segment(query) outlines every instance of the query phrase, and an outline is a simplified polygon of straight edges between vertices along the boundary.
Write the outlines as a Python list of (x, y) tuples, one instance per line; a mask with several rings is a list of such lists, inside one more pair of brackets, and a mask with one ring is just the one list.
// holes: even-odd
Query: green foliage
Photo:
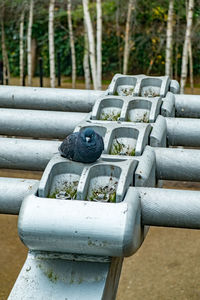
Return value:
[[(163, 74), (165, 65), (165, 42), (161, 44), (162, 40), (165, 41), (166, 32), (166, 26), (169, 0), (164, 0), (160, 2), (157, 0), (141, 0), (137, 2), (136, 8), (132, 13), (131, 35), (130, 40), (131, 49), (129, 60), (129, 74), (146, 73), (152, 58), (154, 62), (151, 70), (151, 74)], [(125, 25), (127, 16), (128, 0), (121, 1), (117, 0), (105, 1), (102, 1), (103, 23), (102, 60), (103, 78), (109, 78), (117, 72), (122, 72), (125, 28)], [(3, 0), (0, 4), (0, 17), (4, 18), (6, 43), (9, 58), (11, 74), (14, 76), (19, 76), (19, 20), (22, 9), (25, 9), (24, 46), (26, 46), (26, 40), (28, 17), (28, 9), (29, 1), (21, 0)], [(49, 1), (35, 0), (32, 35), (37, 44), (35, 76), (39, 74), (38, 58), (43, 57), (44, 76), (49, 76), (48, 19), (48, 9)], [(57, 65), (57, 54), (59, 51), (61, 58), (61, 75), (70, 76), (72, 71), (71, 62), (71, 56), (67, 17), (67, 5), (65, 0), (56, 1), (54, 26), (55, 34), (56, 67)], [(82, 0), (72, 1), (72, 15), (73, 27), (75, 38), (75, 43), (77, 66), (77, 76), (83, 76), (84, 34)], [(178, 74), (180, 74), (182, 50), (185, 32), (186, 21), (185, 4), (184, 0), (176, 0), (174, 10), (174, 50), (173, 63), (178, 65)], [(200, 4), (196, 0), (193, 20), (195, 29), (192, 36), (194, 71), (195, 76), (200, 74), (199, 61), (200, 54), (199, 45), (200, 34), (199, 29)], [(94, 32), (96, 28), (96, 1), (90, 1), (90, 11), (92, 18)], [(2, 59), (2, 54), (0, 50), (0, 59)], [(25, 60), (25, 71), (26, 69), (26, 58)], [(159, 52), (156, 50), (160, 47)]]

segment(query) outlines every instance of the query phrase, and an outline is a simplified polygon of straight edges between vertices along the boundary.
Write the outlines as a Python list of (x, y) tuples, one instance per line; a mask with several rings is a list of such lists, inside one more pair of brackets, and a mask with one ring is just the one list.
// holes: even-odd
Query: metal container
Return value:
[(125, 160), (121, 162), (113, 162), (110, 158), (110, 161), (101, 159), (92, 164), (85, 164), (77, 162), (73, 162), (58, 155), (55, 155), (48, 164), (44, 172), (39, 185), (38, 193), (39, 197), (45, 197), (69, 200), (73, 199), (104, 202), (121, 202), (129, 186), (134, 184), (134, 171), (137, 165), (137, 160)]
[(91, 120), (112, 121), (124, 121), (138, 123), (138, 122), (143, 123), (155, 122), (156, 118), (160, 113), (161, 100), (160, 97), (154, 98), (155, 99), (137, 97), (107, 96), (108, 97), (101, 98), (97, 100), (93, 108), (91, 115)]
[(141, 75), (128, 75), (116, 74), (113, 78), (107, 90), (106, 94), (110, 95), (131, 96), (137, 96), (154, 97), (158, 96), (165, 97), (168, 91), (170, 91), (175, 94), (178, 93), (180, 89), (179, 84), (176, 80), (170, 80), (168, 76), (160, 76), (160, 77)]
[(128, 191), (123, 201), (119, 203), (106, 203), (89, 201), (52, 199), (36, 197), (35, 195), (29, 196), (23, 201), (20, 212), (18, 226), (18, 230), (20, 238), (29, 249), (34, 250), (78, 254), (84, 255), (111, 256), (130, 256), (139, 248), (144, 238), (144, 229), (141, 225), (141, 205), (138, 193), (131, 193)]
[(81, 122), (80, 125), (76, 127), (74, 131), (76, 132), (84, 128), (88, 127), (92, 128), (103, 137), (104, 141), (104, 149), (103, 153), (106, 154), (128, 156), (137, 156), (142, 154), (144, 147), (148, 144), (151, 128), (150, 124), (139, 123), (139, 124), (127, 122), (97, 121), (90, 120), (92, 121)]

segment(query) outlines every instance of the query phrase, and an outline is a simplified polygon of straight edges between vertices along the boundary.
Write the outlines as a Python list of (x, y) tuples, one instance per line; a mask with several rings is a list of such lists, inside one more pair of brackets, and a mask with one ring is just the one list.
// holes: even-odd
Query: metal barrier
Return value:
[[(41, 181), (0, 178), (0, 213), (19, 214), (18, 229), (20, 238), (29, 249), (28, 256), (8, 299), (79, 299), (96, 300), (115, 299), (122, 265), (123, 257), (133, 255), (143, 242), (150, 226), (161, 226), (200, 229), (200, 192), (158, 189), (155, 185), (162, 179), (200, 181), (200, 150), (165, 148), (174, 145), (199, 147), (200, 132), (198, 128), (199, 119), (183, 119), (175, 117), (199, 117), (200, 105), (200, 96), (178, 95), (179, 83), (166, 77), (152, 77), (143, 75), (131, 76), (116, 74), (106, 92), (96, 91), (30, 88), (0, 86), (0, 135), (59, 139), (74, 131), (78, 131), (84, 127), (91, 127), (104, 138), (105, 149), (99, 160), (91, 164), (73, 162), (61, 157), (58, 153), (59, 140), (36, 140), (17, 138), (0, 138), (0, 167), (4, 168), (34, 170), (44, 170)], [(187, 100), (192, 99), (192, 106), (188, 106)]]

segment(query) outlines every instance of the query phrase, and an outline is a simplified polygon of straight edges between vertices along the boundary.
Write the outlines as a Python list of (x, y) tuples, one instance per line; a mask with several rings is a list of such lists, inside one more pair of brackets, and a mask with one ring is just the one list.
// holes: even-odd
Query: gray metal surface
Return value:
[[(184, 116), (200, 117), (200, 109), (197, 98), (193, 98), (190, 107), (183, 95), (173, 96), (180, 91), (178, 82), (166, 76), (159, 77), (140, 75), (133, 76), (116, 74), (106, 92), (95, 91), (11, 87), (0, 87), (0, 106), (5, 108), (0, 109), (0, 134), (62, 139), (70, 133), (91, 126), (104, 137), (105, 149), (100, 159), (91, 165), (76, 163), (58, 156), (59, 141), (53, 141), (0, 138), (0, 167), (39, 170), (46, 168), (40, 182), (34, 181), (30, 192), (27, 183), (20, 182), (14, 199), (11, 189), (15, 189), (16, 181), (9, 183), (5, 180), (2, 185), (2, 196), (0, 202), (4, 212), (18, 213), (23, 193), (25, 197), (20, 210), (18, 228), (20, 238), (30, 249), (27, 259), (12, 291), (9, 299), (69, 299), (114, 300), (124, 256), (132, 255), (141, 245), (148, 231), (149, 225), (200, 229), (200, 192), (192, 192), (164, 190), (143, 187), (154, 187), (158, 181), (162, 179), (200, 181), (200, 151), (196, 150), (157, 148), (172, 145), (200, 146), (199, 121), (174, 119), (176, 106), (176, 115), (180, 112)], [(107, 194), (112, 191), (113, 198), (105, 198), (105, 189)], [(117, 147), (121, 149), (116, 154), (113, 150)], [(74, 112), (88, 112), (92, 110), (88, 115)], [(19, 108), (35, 109), (35, 111), (23, 110)], [(73, 113), (59, 112), (60, 111), (73, 111)], [(126, 146), (126, 151), (120, 148)], [(4, 190), (8, 192), (4, 197)], [(7, 109), (11, 107), (19, 109)], [(109, 258), (114, 256), (119, 258)]]
[(76, 257), (70, 256), (71, 260), (66, 258), (62, 255), (57, 253), (45, 253), (29, 251), (28, 256), (8, 299), (9, 300), (48, 300), (75, 300), (79, 299), (96, 300), (114, 300), (116, 295), (120, 272), (123, 260), (118, 258), (108, 259), (103, 262), (93, 261), (76, 261)]
[(31, 87), (9, 86), (4, 86), (0, 85), (0, 107), (15, 108), (20, 108), (44, 110), (64, 111), (83, 112), (87, 112), (91, 111), (92, 107), (97, 99), (106, 93), (103, 91), (87, 90), (69, 89), (47, 88)]
[(167, 135), (168, 145), (173, 146), (183, 146), (196, 147), (200, 147), (200, 121), (199, 119), (179, 118), (166, 118), (167, 131)]
[(65, 138), (68, 134), (72, 133), (75, 127), (88, 116), (86, 113), (72, 112), (66, 112), (34, 110), (8, 109), (4, 108), (0, 108), (0, 134), (15, 136), (26, 136), (30, 137), (51, 138)]
[(18, 169), (31, 170), (36, 170), (40, 171), (44, 169), (54, 154), (58, 153), (58, 148), (61, 143), (60, 141), (33, 140), (29, 139), (24, 139), (4, 138), (0, 138), (0, 168)]
[[(44, 170), (44, 169), (54, 154), (58, 153), (58, 147), (61, 142), (57, 141), (34, 140), (24, 139), (0, 138), (0, 167), (3, 168), (17, 169), (34, 170)], [(166, 148), (152, 147), (152, 151), (154, 151), (156, 156), (156, 175), (157, 179), (199, 181), (200, 179), (200, 150), (184, 149)], [(108, 155), (102, 156), (105, 161), (111, 158), (117, 161), (125, 160), (123, 156), (113, 155), (108, 157)], [(143, 156), (141, 156), (142, 161)]]
[(159, 115), (156, 120), (156, 121), (152, 126), (152, 131), (150, 135), (150, 145), (154, 147), (166, 147), (167, 135), (167, 130), (166, 121), (164, 117), (160, 115)]
[(176, 117), (191, 118), (200, 118), (200, 95), (186, 95), (183, 94), (179, 95), (175, 95), (175, 103)]
[(162, 189), (150, 188), (136, 188), (130, 187), (129, 190), (131, 190), (133, 194), (139, 192), (141, 201), (142, 211), (142, 225), (160, 226), (169, 227), (186, 228), (195, 229), (200, 229), (200, 191), (195, 191)]
[(91, 127), (104, 138), (104, 149), (103, 154), (110, 154), (131, 156), (135, 156), (141, 155), (147, 143), (148, 145), (151, 128), (150, 124), (142, 123), (137, 124), (128, 122), (124, 122), (118, 121), (119, 122), (105, 121), (92, 120), (90, 121), (86, 121), (82, 122), (76, 127), (74, 131), (78, 131), (83, 128), (87, 127)]
[(175, 95), (173, 93), (169, 92), (167, 92), (166, 96), (163, 98), (162, 99), (163, 103), (161, 107), (161, 115), (165, 117), (175, 117)]
[(189, 149), (171, 148), (153, 148), (155, 153), (156, 159), (156, 175), (157, 179), (172, 180), (189, 181), (193, 181), (197, 182), (200, 181), (200, 150)]
[[(99, 201), (95, 197), (95, 192), (100, 193), (99, 190), (102, 192), (107, 189), (107, 193), (115, 194), (113, 199), (104, 199), (104, 202), (120, 202), (122, 201), (129, 186), (133, 184), (134, 176), (134, 172), (137, 165), (137, 161), (133, 159), (126, 160), (119, 162), (115, 162), (111, 159), (106, 161), (100, 159), (91, 164), (87, 164), (76, 162), (74, 162), (62, 157), (58, 154), (52, 158), (45, 169), (39, 185), (38, 194), (41, 197), (48, 197), (55, 198), (55, 192), (68, 189), (70, 199)], [(70, 189), (76, 190), (76, 197), (73, 197), (74, 192)]]
[[(23, 243), (33, 250), (38, 250), (54, 252), (73, 253), (77, 254), (105, 256), (129, 256), (136, 252), (142, 243), (144, 238), (144, 232), (141, 223), (141, 209), (139, 195), (136, 193), (133, 194), (128, 191), (123, 202), (117, 203), (106, 203), (89, 201), (52, 199), (37, 197), (33, 195), (26, 198), (23, 202), (20, 211), (18, 225), (18, 232)], [(47, 213), (48, 209), (51, 213)]]
[(135, 183), (134, 185), (138, 187), (146, 186), (147, 187), (151, 187), (155, 186), (156, 182), (156, 171), (155, 154), (153, 148), (146, 146), (142, 156), (140, 157), (139, 158), (139, 162), (135, 172)]
[(160, 76), (160, 77), (141, 75), (128, 75), (116, 74), (113, 78), (108, 88), (107, 93), (109, 95), (130, 96), (154, 97), (158, 96), (165, 97), (168, 91), (170, 91), (173, 93), (179, 93), (179, 86), (178, 82), (174, 80), (170, 80), (168, 76)]
[(0, 177), (0, 214), (13, 214), (18, 215), (23, 200), (27, 195), (32, 194), (36, 192), (38, 188), (39, 182), (38, 180), (34, 180), (17, 178), (6, 178)]
[(155, 97), (154, 99), (142, 97), (137, 97), (115, 96), (109, 96), (98, 99), (93, 107), (91, 115), (91, 120), (114, 121), (121, 121), (146, 123), (150, 123), (155, 122), (156, 118), (160, 112), (161, 101), (161, 97)]

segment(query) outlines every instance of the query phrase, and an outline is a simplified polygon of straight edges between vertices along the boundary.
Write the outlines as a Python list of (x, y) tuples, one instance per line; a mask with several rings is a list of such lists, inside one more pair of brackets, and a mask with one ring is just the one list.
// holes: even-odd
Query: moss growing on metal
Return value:
[(134, 87), (130, 88), (122, 88), (121, 90), (125, 96), (132, 96), (134, 91)]
[(53, 193), (49, 194), (48, 198), (61, 199), (66, 199), (64, 200), (72, 199), (76, 199), (77, 193), (77, 191), (78, 181), (76, 181), (69, 183), (65, 183), (61, 189), (55, 189), (55, 191)]
[(56, 283), (58, 279), (58, 276), (55, 274), (54, 273), (52, 270), (48, 270), (50, 271), (45, 271), (44, 274), (48, 277), (51, 282)]
[(109, 154), (114, 155), (120, 155), (135, 156), (135, 148), (131, 148), (130, 146), (126, 146), (125, 144), (121, 143), (116, 139), (113, 143)]
[(147, 112), (143, 115), (142, 121), (141, 119), (141, 122), (145, 123), (149, 123), (149, 120)]
[(120, 113), (117, 113), (117, 114), (113, 112), (111, 113), (103, 113), (105, 112), (101, 113), (100, 118), (100, 120), (109, 121), (118, 121), (119, 117), (120, 117)]
[(158, 92), (152, 88), (151, 87), (147, 89), (142, 92), (142, 96), (147, 97), (156, 97), (160, 96)]
[(131, 152), (128, 154), (131, 156), (135, 156), (135, 149), (133, 148)]
[(130, 120), (132, 119), (128, 118), (127, 122), (138, 122), (145, 123), (149, 123), (148, 112), (145, 112), (143, 116), (139, 119), (139, 118), (135, 120)]
[(110, 152), (111, 155), (119, 155), (123, 150), (125, 146), (122, 142), (121, 144), (116, 138), (115, 142), (113, 142)]
[(102, 187), (97, 188), (92, 190), (91, 194), (89, 198), (90, 201), (102, 202), (106, 202), (115, 203), (116, 201), (116, 190), (115, 190), (117, 182), (116, 184), (115, 182), (115, 186), (111, 187), (108, 186)]

